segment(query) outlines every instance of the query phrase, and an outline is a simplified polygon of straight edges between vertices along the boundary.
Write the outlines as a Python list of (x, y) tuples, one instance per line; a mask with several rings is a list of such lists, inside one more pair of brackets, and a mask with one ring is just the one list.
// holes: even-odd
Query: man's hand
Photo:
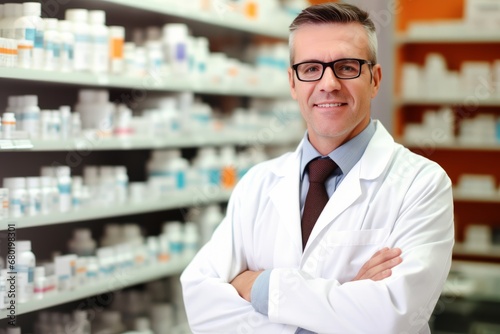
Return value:
[(246, 270), (234, 278), (230, 283), (237, 291), (240, 296), (249, 302), (251, 302), (251, 290), (256, 279), (262, 271), (254, 271)]
[(356, 276), (352, 281), (367, 279), (375, 281), (381, 280), (388, 277), (393, 273), (391, 269), (402, 262), (402, 258), (400, 256), (402, 252), (400, 248), (394, 248), (390, 249), (386, 247), (376, 252), (362, 267)]

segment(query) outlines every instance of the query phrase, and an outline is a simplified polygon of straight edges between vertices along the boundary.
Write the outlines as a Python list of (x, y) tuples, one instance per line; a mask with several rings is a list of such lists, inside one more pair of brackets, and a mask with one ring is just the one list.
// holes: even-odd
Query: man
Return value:
[[(298, 101), (308, 129), (296, 151), (256, 166), (238, 183), (229, 202), (226, 216), (207, 245), (201, 249), (181, 277), (188, 319), (193, 333), (429, 333), (428, 320), (438, 299), (450, 267), (453, 242), (453, 204), (450, 179), (437, 164), (413, 153), (396, 143), (380, 122), (370, 119), (370, 103), (379, 90), (382, 73), (376, 58), (377, 44), (374, 25), (366, 12), (346, 4), (331, 3), (308, 7), (292, 22), (290, 39), (291, 67), (288, 72), (292, 97)], [(318, 181), (318, 170), (325, 172), (326, 182)], [(316, 208), (319, 201), (327, 201), (325, 208)]]

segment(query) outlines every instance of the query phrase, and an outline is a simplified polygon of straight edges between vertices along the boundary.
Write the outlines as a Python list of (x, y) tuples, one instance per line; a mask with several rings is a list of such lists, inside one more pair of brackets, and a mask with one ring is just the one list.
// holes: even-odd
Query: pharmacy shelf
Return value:
[[(70, 291), (63, 291), (51, 293), (46, 295), (40, 299), (31, 300), (25, 303), (19, 303), (15, 304), (15, 316), (59, 305), (102, 294), (111, 293), (117, 290), (169, 276), (180, 274), (192, 258), (186, 257), (182, 258), (172, 259), (164, 264), (158, 263), (153, 266), (149, 266), (136, 270), (119, 271), (105, 281), (86, 285)], [(6, 319), (9, 314), (10, 310), (0, 310), (0, 319)]]
[(500, 273), (500, 265), (498, 264), (473, 262), (469, 261), (459, 261), (453, 260), (450, 273), (445, 284), (442, 295), (449, 297), (447, 298), (455, 297), (453, 298), (462, 297), (471, 300), (485, 302), (483, 301), (500, 302)]
[(68, 85), (87, 86), (107, 88), (122, 88), (129, 89), (140, 92), (145, 91), (168, 91), (179, 92), (190, 91), (195, 93), (216, 95), (239, 96), (258, 97), (271, 98), (290, 97), (289, 91), (287, 86), (279, 85), (272, 87), (263, 87), (248, 85), (239, 85), (231, 84), (223, 85), (211, 84), (198, 79), (198, 81), (178, 76), (165, 76), (157, 74), (151, 74), (141, 77), (121, 75), (96, 74), (79, 72), (66, 72), (16, 68), (2, 68), (0, 72), (0, 79), (9, 79), (45, 83), (51, 83)]
[(485, 106), (483, 107), (492, 106), (500, 106), (500, 96), (496, 97), (484, 98), (478, 98), (472, 93), (466, 94), (460, 97), (451, 98), (447, 97), (441, 98), (431, 98), (423, 96), (418, 98), (401, 98), (396, 100), (396, 106), (411, 105), (435, 105), (468, 106), (474, 105), (475, 106)]
[(268, 145), (296, 144), (300, 141), (303, 135), (302, 131), (295, 132), (287, 131), (285, 127), (281, 128), (276, 127), (271, 130), (271, 124), (267, 132), (265, 127), (259, 131), (220, 132), (204, 133), (192, 133), (175, 136), (159, 138), (142, 137), (118, 138), (101, 138), (94, 136), (68, 140), (29, 140), (9, 142), (8, 140), (0, 140), (0, 151), (17, 151), (21, 150), (38, 151), (84, 151), (123, 150), (154, 149), (182, 148), (211, 146), (238, 145), (246, 146), (259, 144)]
[(185, 4), (181, 5), (171, 1), (166, 3), (159, 0), (144, 0), (140, 1), (132, 0), (103, 0), (103, 1), (142, 10), (152, 11), (153, 12), (195, 21), (220, 27), (271, 37), (283, 39), (288, 38), (288, 26), (294, 18), (290, 18), (290, 22), (283, 22), (283, 24), (277, 24), (271, 20), (267, 21), (251, 20), (244, 17), (233, 10), (229, 1), (214, 1), (214, 11), (210, 12), (209, 11), (193, 10), (189, 8)]
[(72, 210), (68, 212), (16, 218), (11, 218), (4, 220), (1, 224), (0, 230), (6, 230), (10, 225), (16, 229), (69, 223), (122, 216), (169, 210), (178, 208), (195, 206), (228, 201), (232, 191), (215, 187), (211, 188), (199, 188), (182, 192), (172, 193), (172, 195), (152, 200), (146, 200), (139, 202), (128, 202), (121, 204), (115, 204), (107, 206), (95, 206)]
[(446, 150), (450, 150), (463, 151), (467, 150), (474, 151), (500, 151), (500, 143), (459, 143), (455, 142), (451, 143), (441, 143), (431, 142), (427, 139), (413, 141), (401, 139), (398, 139), (397, 142), (409, 148), (429, 148), (433, 149)]
[(442, 33), (434, 31), (432, 34), (420, 34), (416, 35), (406, 34), (401, 34), (397, 35), (395, 40), (397, 44), (435, 43), (455, 43), (500, 43), (500, 36), (497, 31), (489, 31), (491, 32), (483, 31), (479, 32), (449, 33)]
[(494, 260), (498, 260), (500, 263), (500, 245), (481, 247), (471, 247), (466, 244), (457, 242), (454, 246), (453, 253), (455, 255), (466, 257), (479, 257)]
[(489, 203), (500, 203), (500, 194), (491, 195), (485, 194), (484, 195), (478, 194), (464, 194), (459, 191), (455, 190), (454, 189), (453, 194), (454, 201), (468, 202)]

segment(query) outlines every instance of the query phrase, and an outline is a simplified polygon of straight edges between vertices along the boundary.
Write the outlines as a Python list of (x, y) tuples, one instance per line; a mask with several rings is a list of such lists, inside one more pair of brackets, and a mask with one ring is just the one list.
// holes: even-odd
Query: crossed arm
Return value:
[[(397, 248), (388, 248), (386, 247), (376, 252), (361, 268), (356, 276), (351, 280), (354, 281), (366, 279), (370, 279), (374, 281), (378, 281), (391, 276), (392, 272), (391, 269), (402, 262), (401, 253), (401, 249)], [(247, 301), (251, 303), (251, 291), (255, 281), (262, 271), (257, 271), (245, 270), (233, 279), (230, 283), (237, 291), (239, 295)]]

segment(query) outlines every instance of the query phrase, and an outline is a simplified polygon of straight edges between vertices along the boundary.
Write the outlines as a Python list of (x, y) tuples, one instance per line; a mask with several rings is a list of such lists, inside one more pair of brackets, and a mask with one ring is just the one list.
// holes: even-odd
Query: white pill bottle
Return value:
[(29, 301), (33, 298), (34, 290), (34, 272), (36, 264), (35, 254), (31, 250), (31, 241), (27, 240), (25, 241), (16, 241), (15, 244), (16, 259), (15, 260), (15, 266), (17, 274), (17, 302), (22, 303)]

